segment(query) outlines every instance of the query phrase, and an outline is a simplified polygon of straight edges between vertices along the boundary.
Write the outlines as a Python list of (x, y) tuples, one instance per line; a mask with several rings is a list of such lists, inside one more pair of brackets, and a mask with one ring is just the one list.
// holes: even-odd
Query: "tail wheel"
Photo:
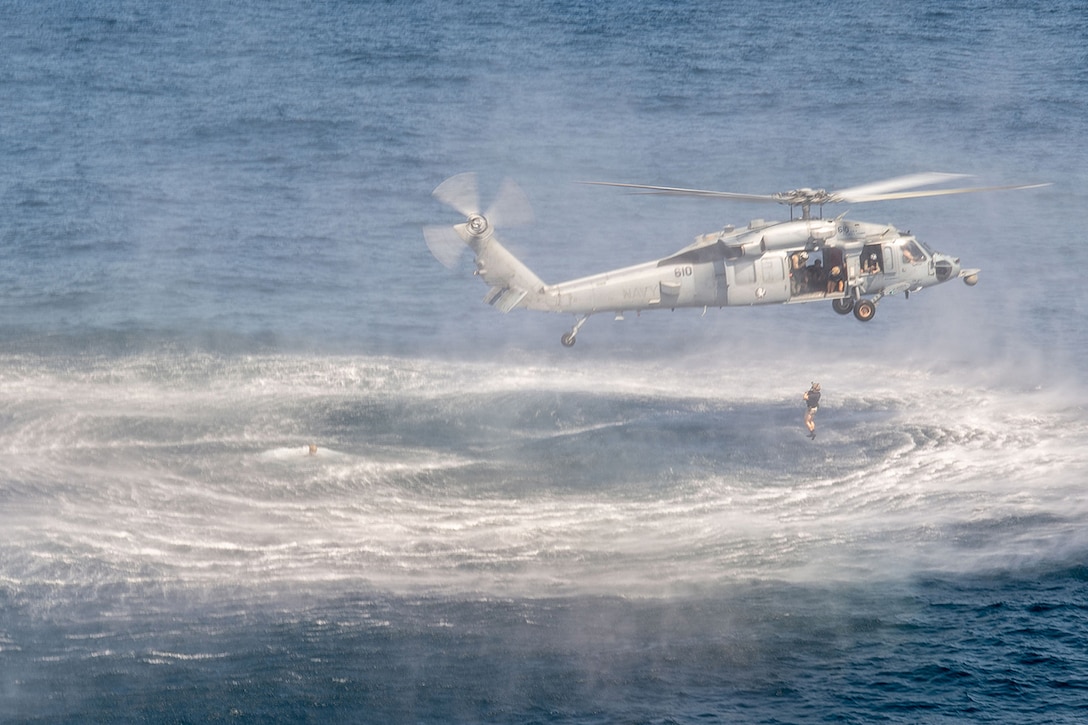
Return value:
[(835, 312), (841, 315), (849, 314), (854, 309), (854, 302), (853, 298), (846, 298), (836, 299), (832, 301), (832, 305)]
[(858, 301), (853, 308), (853, 313), (857, 320), (864, 322), (868, 322), (875, 316), (876, 306), (873, 301), (864, 299)]

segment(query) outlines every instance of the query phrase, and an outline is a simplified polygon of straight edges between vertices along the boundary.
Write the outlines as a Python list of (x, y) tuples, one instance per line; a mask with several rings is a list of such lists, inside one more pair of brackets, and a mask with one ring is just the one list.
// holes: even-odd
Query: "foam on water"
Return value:
[[(885, 371), (895, 385), (844, 383), (875, 378), (866, 363), (847, 364), (827, 378), (816, 443), (801, 435), (798, 391), (749, 373), (716, 373), (712, 381), (690, 365), (547, 368), (389, 358), (195, 357), (148, 355), (123, 361), (91, 360), (64, 368), (7, 358), (0, 381), (10, 419), (0, 435), (4, 488), (4, 580), (10, 589), (52, 585), (60, 598), (107, 584), (184, 590), (227, 585), (258, 599), (283, 586), (366, 587), (391, 592), (480, 592), (531, 597), (599, 592), (655, 597), (709, 590), (752, 579), (810, 581), (900, 578), (923, 571), (970, 572), (1018, 561), (1059, 560), (1084, 545), (1077, 524), (1085, 509), (1077, 492), (1086, 463), (1082, 409), (1054, 391), (979, 387), (955, 372)], [(916, 404), (941, 389), (940, 405)]]

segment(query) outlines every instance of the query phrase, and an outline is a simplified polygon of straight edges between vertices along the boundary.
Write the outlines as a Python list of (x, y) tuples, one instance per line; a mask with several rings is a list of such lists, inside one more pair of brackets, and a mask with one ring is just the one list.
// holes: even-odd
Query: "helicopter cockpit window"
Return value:
[(925, 261), (926, 257), (924, 253), (917, 243), (912, 240), (907, 240), (902, 247), (902, 255), (904, 263), (919, 263)]

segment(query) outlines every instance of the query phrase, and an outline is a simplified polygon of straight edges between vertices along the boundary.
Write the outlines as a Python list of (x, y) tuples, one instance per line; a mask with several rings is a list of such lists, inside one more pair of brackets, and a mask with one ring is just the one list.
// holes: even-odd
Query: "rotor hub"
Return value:
[(799, 206), (809, 204), (820, 205), (834, 201), (834, 197), (830, 193), (823, 189), (800, 188), (780, 193), (773, 195), (776, 200), (791, 206)]
[(473, 214), (468, 217), (467, 226), (470, 233), (475, 236), (482, 236), (490, 226), (487, 220), (483, 215), (477, 214)]

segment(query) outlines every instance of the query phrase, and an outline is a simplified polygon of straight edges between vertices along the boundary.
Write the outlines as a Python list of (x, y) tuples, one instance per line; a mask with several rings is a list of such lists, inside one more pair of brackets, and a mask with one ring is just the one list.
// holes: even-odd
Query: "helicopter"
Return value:
[(753, 220), (741, 228), (730, 225), (714, 232), (698, 235), (691, 244), (661, 259), (554, 284), (545, 283), (499, 242), (495, 228), (525, 224), (533, 220), (526, 194), (510, 179), (504, 181), (490, 207), (481, 213), (476, 173), (468, 172), (447, 178), (433, 191), (433, 197), (466, 217), (464, 222), (451, 226), (425, 226), (423, 232), (429, 250), (444, 266), (453, 269), (466, 248), (475, 255), (475, 273), (490, 287), (483, 300), (505, 314), (517, 308), (574, 314), (574, 326), (560, 338), (563, 345), (571, 348), (589, 316), (611, 312), (621, 321), (625, 313), (657, 309), (700, 308), (829, 302), (836, 313), (866, 322), (874, 318), (879, 300), (900, 293), (904, 295), (960, 278), (969, 286), (978, 284), (980, 269), (962, 267), (959, 258), (932, 250), (921, 240), (888, 224), (823, 218), (822, 209), (826, 204), (870, 202), (1040, 187), (1048, 184), (922, 189), (964, 178), (964, 174), (929, 172), (912, 174), (833, 191), (805, 187), (767, 195), (612, 182), (580, 182), (622, 188), (634, 193), (782, 204), (791, 207), (790, 221)]

